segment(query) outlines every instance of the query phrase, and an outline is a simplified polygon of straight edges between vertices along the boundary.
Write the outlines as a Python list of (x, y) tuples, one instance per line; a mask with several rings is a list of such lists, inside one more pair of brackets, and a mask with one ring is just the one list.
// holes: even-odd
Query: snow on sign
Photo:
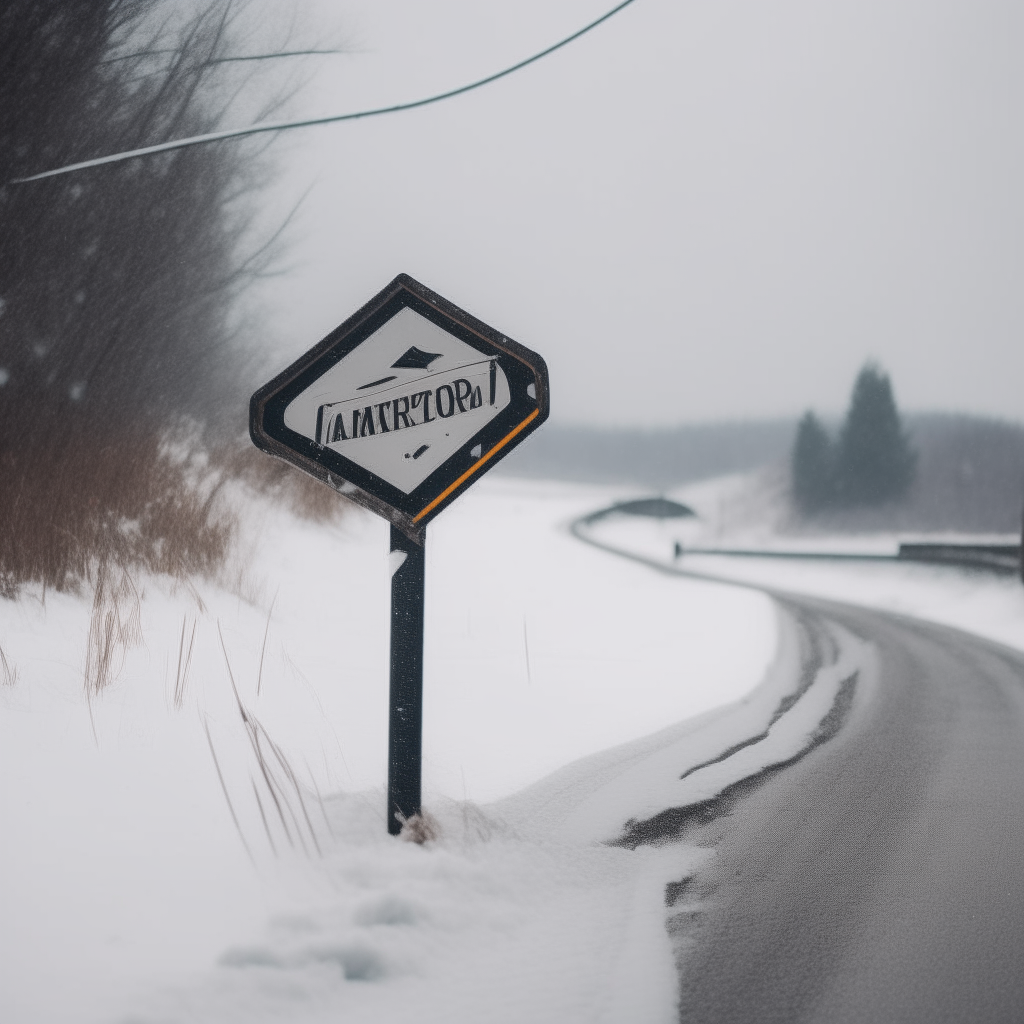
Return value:
[(548, 418), (548, 381), (544, 359), (474, 318), (406, 275), (401, 275), (331, 334), (251, 397), (250, 434), (260, 449), (285, 459), (386, 518), (411, 538), (421, 542), (426, 523)]

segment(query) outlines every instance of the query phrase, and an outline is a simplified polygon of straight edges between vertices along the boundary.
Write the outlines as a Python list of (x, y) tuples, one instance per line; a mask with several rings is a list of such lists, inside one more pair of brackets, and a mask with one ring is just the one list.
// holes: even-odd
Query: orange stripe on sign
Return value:
[(506, 445), (539, 415), (540, 410), (535, 408), (531, 414), (514, 428), (501, 440), (478, 460), (473, 466), (464, 473), (414, 517), (413, 522), (417, 522), (428, 514), (456, 490), (485, 463), (501, 449)]

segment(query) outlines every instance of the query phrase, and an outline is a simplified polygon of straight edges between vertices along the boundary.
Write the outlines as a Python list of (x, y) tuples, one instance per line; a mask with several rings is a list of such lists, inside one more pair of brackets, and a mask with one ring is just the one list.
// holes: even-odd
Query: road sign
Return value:
[(544, 360), (403, 274), (327, 337), (251, 397), (250, 434), (260, 449), (285, 459), (392, 522), (410, 538), (419, 541), (428, 522), (548, 418), (548, 380)]
[(387, 819), (389, 832), (397, 835), (405, 821), (420, 813), (421, 783), (422, 686), (426, 524), (547, 419), (549, 406), (547, 370), (543, 359), (465, 312), (406, 275), (401, 275), (320, 343), (253, 395), (250, 404), (250, 435), (259, 449), (287, 460), (391, 522), (391, 655)]

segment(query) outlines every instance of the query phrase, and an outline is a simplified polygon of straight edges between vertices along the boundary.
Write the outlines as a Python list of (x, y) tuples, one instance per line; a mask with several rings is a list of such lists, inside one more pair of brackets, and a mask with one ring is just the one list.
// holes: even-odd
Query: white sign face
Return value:
[(402, 273), (339, 326), (253, 394), (249, 404), (249, 433), (256, 447), (287, 462), (387, 520), (415, 543), (422, 544), (428, 524), (544, 422), (549, 414), (548, 372), (542, 357)]
[(341, 455), (409, 495), (422, 482), (510, 404), (510, 385), (497, 359), (482, 354), (408, 307), (402, 309), (292, 400), (284, 410), (284, 423), (289, 429)]

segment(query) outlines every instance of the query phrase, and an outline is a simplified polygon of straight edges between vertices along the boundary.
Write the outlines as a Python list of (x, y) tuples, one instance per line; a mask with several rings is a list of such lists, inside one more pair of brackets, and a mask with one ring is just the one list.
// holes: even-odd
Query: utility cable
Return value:
[(635, 0), (624, 0), (605, 14), (553, 45), (503, 70), (458, 88), (414, 101), (352, 113), (295, 121), (257, 125), (241, 129), (231, 129), (209, 133), (100, 157), (45, 171), (27, 177), (12, 179), (12, 184), (29, 182), (85, 169), (203, 144), (262, 133), (354, 120), (409, 110), (440, 102), (482, 87), (509, 75), (547, 56), (581, 37), (631, 4)]

